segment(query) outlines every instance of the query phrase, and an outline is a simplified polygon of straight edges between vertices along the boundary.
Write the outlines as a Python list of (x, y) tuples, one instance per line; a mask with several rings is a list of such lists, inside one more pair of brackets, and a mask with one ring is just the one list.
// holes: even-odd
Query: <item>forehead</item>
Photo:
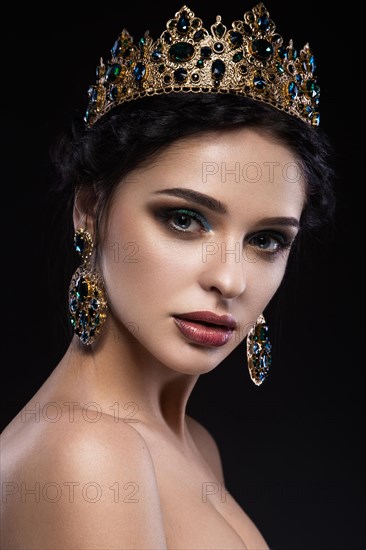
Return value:
[(267, 134), (254, 129), (238, 128), (188, 136), (172, 143), (156, 155), (153, 160), (146, 165), (133, 171), (129, 177), (139, 183), (137, 193), (149, 191), (153, 192), (168, 187), (185, 187), (214, 196), (226, 203), (255, 204), (284, 206), (293, 203), (302, 207), (305, 196), (305, 187), (299, 160), (291, 149)]

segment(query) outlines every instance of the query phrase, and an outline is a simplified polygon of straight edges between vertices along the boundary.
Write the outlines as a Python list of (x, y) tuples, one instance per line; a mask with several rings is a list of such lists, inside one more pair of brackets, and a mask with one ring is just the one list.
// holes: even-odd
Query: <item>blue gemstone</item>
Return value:
[(193, 36), (193, 38), (195, 42), (199, 41), (203, 38), (204, 34), (203, 29), (199, 29), (198, 32), (197, 30)]
[(91, 305), (92, 309), (96, 310), (97, 308), (98, 310), (98, 305), (99, 305), (98, 301), (94, 298), (91, 302)]
[(81, 340), (85, 343), (89, 340), (89, 336), (87, 332), (85, 331), (83, 331), (80, 336)]
[(278, 48), (278, 56), (282, 59), (286, 59), (288, 56), (286, 49), (282, 46)]
[(156, 49), (152, 52), (151, 56), (154, 61), (158, 61), (160, 60), (162, 56), (162, 52), (160, 50)]
[(253, 80), (253, 82), (256, 88), (260, 90), (264, 89), (265, 85), (266, 87), (266, 82), (264, 78), (260, 76), (255, 76)]
[(78, 309), (77, 308), (78, 303), (76, 299), (75, 298), (70, 301), (70, 309), (73, 313), (74, 312)]
[(133, 70), (133, 74), (135, 78), (136, 81), (141, 81), (144, 77), (146, 73), (146, 67), (142, 63), (138, 62), (134, 68)]
[(243, 43), (243, 37), (241, 33), (234, 31), (232, 31), (229, 36), (230, 41), (231, 43), (235, 48), (241, 46)]
[(186, 12), (184, 11), (180, 17), (177, 23), (177, 31), (181, 34), (185, 34), (188, 32), (189, 26), (189, 20)]
[(266, 16), (260, 16), (258, 20), (258, 25), (261, 30), (264, 31), (268, 30), (270, 23), (269, 18)]
[(117, 40), (116, 40), (111, 50), (111, 52), (112, 56), (116, 57), (121, 51), (122, 47), (121, 40), (119, 39)]
[(295, 82), (290, 82), (290, 84), (288, 86), (288, 92), (291, 99), (295, 99), (298, 95), (298, 88)]

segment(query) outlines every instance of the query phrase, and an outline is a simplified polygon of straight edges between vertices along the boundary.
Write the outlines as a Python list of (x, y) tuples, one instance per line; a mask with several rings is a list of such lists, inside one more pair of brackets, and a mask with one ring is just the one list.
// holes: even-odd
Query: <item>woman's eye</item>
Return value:
[(204, 231), (205, 232), (210, 231), (210, 226), (203, 216), (196, 211), (184, 209), (168, 209), (158, 213), (158, 217), (169, 227), (174, 230), (183, 233), (196, 233)]
[(284, 249), (289, 247), (291, 243), (286, 237), (286, 236), (279, 233), (277, 234), (264, 233), (253, 236), (248, 243), (257, 248), (266, 253), (274, 254)]

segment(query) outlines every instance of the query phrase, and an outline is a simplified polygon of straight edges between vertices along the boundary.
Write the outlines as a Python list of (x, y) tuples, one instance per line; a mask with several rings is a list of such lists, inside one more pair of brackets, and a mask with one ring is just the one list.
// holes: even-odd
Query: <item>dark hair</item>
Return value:
[[(50, 212), (54, 212), (52, 221), (57, 234), (53, 236), (48, 226), (51, 250), (55, 252), (54, 257), (49, 259), (53, 273), (49, 281), (53, 281), (50, 293), (54, 311), (61, 310), (60, 323), (67, 342), (72, 335), (70, 323), (65, 324), (65, 301), (63, 297), (72, 273), (81, 261), (71, 246), (73, 237), (72, 210), (76, 189), (84, 189), (95, 211), (98, 226), (119, 183), (132, 169), (145, 166), (154, 160), (154, 156), (174, 141), (192, 135), (244, 127), (257, 128), (290, 148), (299, 160), (307, 187), (307, 200), (302, 214), (300, 235), (297, 246), (291, 249), (299, 252), (299, 240), (309, 233), (303, 229), (323, 229), (325, 224), (331, 228), (335, 206), (333, 187), (332, 150), (326, 137), (320, 128), (314, 128), (300, 120), (267, 104), (232, 94), (212, 94), (175, 92), (168, 95), (151, 96), (128, 102), (111, 110), (89, 129), (80, 115), (69, 130), (58, 140), (51, 154), (56, 173), (53, 185), (50, 190)], [(63, 288), (63, 294), (56, 298), (53, 288), (58, 277)], [(95, 240), (97, 246), (99, 232), (97, 225)], [(53, 245), (60, 239), (58, 248)]]
[(330, 161), (331, 151), (327, 138), (319, 128), (312, 127), (303, 121), (264, 103), (234, 94), (194, 93), (181, 92), (143, 98), (125, 103), (106, 114), (89, 129), (81, 119), (73, 125), (70, 135), (63, 136), (54, 152), (53, 160), (58, 170), (56, 187), (65, 197), (70, 208), (77, 188), (89, 189), (97, 202), (97, 213), (103, 214), (117, 185), (127, 173), (138, 166), (147, 165), (162, 148), (186, 136), (245, 126), (260, 129), (290, 148), (299, 160), (307, 186), (307, 199), (301, 219), (302, 228), (316, 228), (332, 219), (334, 210), (334, 196), (332, 188), (333, 174)]

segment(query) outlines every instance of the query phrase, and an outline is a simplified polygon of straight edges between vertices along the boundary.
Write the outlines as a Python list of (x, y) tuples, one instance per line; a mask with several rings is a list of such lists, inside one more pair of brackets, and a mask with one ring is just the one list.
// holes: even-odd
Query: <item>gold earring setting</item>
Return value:
[(268, 335), (268, 327), (262, 313), (258, 318), (254, 326), (247, 335), (247, 359), (249, 372), (251, 380), (257, 385), (261, 385), (268, 375), (272, 360), (271, 351), (272, 347)]
[(105, 322), (107, 308), (106, 293), (103, 279), (93, 268), (90, 261), (94, 246), (91, 234), (86, 230), (80, 228), (75, 232), (74, 239), (74, 245), (76, 250), (82, 258), (83, 262), (81, 266), (77, 268), (72, 277), (69, 288), (69, 305), (70, 321), (75, 333), (83, 344), (88, 345), (93, 344), (101, 331)]

